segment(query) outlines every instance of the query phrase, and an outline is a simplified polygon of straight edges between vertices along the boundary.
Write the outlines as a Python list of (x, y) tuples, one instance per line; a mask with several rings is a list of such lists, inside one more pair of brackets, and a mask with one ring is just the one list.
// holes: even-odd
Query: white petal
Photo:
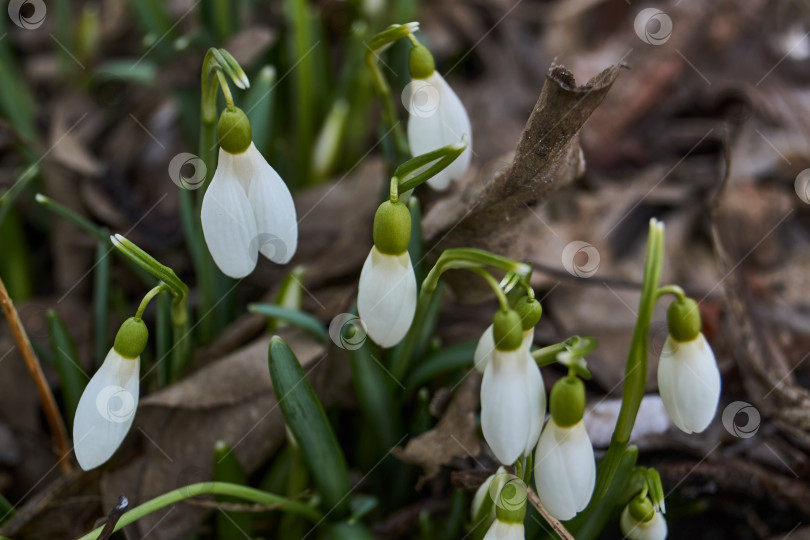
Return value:
[(639, 523), (629, 514), (629, 509), (626, 505), (620, 517), (620, 527), (623, 534), (630, 540), (665, 540), (667, 536), (667, 526), (665, 518), (657, 511), (651, 520), (645, 523)]
[(459, 142), (466, 133), (468, 139), (468, 146), (458, 158), (441, 172), (428, 181), (430, 186), (438, 190), (445, 190), (451, 182), (463, 176), (470, 164), (472, 153), (472, 132), (469, 118), (463, 105), (455, 93), (438, 72), (434, 72), (431, 76), (423, 80), (416, 79), (410, 84), (411, 94), (408, 99), (411, 104), (408, 108), (410, 112), (408, 126), (408, 139), (413, 157), (421, 155), (447, 145)]
[(256, 224), (253, 210), (247, 198), (245, 173), (250, 171), (249, 162), (244, 154), (233, 155), (220, 149), (218, 167), (204, 197), (201, 210), (201, 219), (204, 236), (210, 252), (216, 264), (224, 274), (234, 278), (241, 278), (252, 272), (258, 259), (258, 247), (254, 240), (257, 236)]
[(390, 348), (400, 342), (410, 328), (416, 308), (417, 297), (416, 280), (410, 258), (407, 252), (398, 256), (382, 254), (373, 246), (361, 272), (358, 290), (357, 309), (368, 335), (374, 342), (383, 347)]
[(89, 382), (80, 399), (74, 419), (73, 435), (75, 455), (82, 469), (89, 470), (99, 466), (108, 460), (120, 445), (130, 428), (134, 418), (138, 401), (140, 375), (139, 371), (140, 359), (125, 359), (111, 348), (102, 365)]
[(551, 418), (540, 437), (535, 456), (534, 473), (538, 494), (542, 503), (555, 518), (564, 521), (569, 520), (586, 507), (593, 493), (596, 473), (593, 449), (583, 421), (567, 428), (560, 427)]
[(674, 424), (687, 434), (704, 431), (714, 418), (719, 400), (721, 383), (719, 370), (712, 350), (703, 335), (699, 334), (697, 338), (689, 342), (678, 343), (669, 336), (662, 351), (658, 369), (659, 392), (666, 408)]
[(534, 424), (542, 422), (536, 397), (537, 391), (529, 391), (527, 384), (538, 384), (537, 377), (530, 375), (531, 370), (527, 363), (527, 352), (521, 347), (514, 351), (507, 352), (495, 350), (492, 360), (486, 366), (481, 388), (481, 424), (484, 437), (495, 455), (501, 463), (510, 465), (526, 452), (530, 437), (539, 430)]
[(292, 258), (297, 248), (298, 227), (295, 206), (290, 192), (283, 180), (267, 162), (252, 142), (245, 153), (249, 159), (253, 169), (248, 188), (248, 197), (254, 214), (258, 236), (256, 242), (262, 255), (278, 264), (285, 264)]
[(525, 538), (524, 524), (520, 523), (503, 522), (496, 519), (490, 527), (484, 537), (484, 540), (524, 540)]
[(484, 332), (480, 338), (474, 353), (474, 363), (475, 367), (480, 373), (484, 373), (486, 366), (490, 361), (495, 347), (493, 329), (492, 323)]
[(523, 349), (525, 356), (525, 390), (531, 416), (529, 423), (529, 429), (524, 454), (527, 455), (533, 450), (539, 439), (545, 418), (546, 410), (546, 394), (544, 384), (540, 370), (530, 353), (525, 340), (524, 341)]

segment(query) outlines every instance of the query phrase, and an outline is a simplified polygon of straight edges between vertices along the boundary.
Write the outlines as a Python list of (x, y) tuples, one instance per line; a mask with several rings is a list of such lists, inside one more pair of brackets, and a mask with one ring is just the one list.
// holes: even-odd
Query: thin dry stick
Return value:
[(562, 523), (549, 513), (542, 504), (536, 492), (529, 486), (527, 490), (529, 500), (531, 503), (542, 516), (551, 526), (560, 537), (564, 540), (576, 540), (566, 529)]
[(73, 469), (69, 460), (65, 459), (70, 449), (68, 442), (66, 429), (60, 414), (53, 395), (48, 385), (38, 360), (33, 351), (29, 340), (21, 323), (17, 312), (1, 278), (0, 279), (0, 304), (10, 327), (14, 338), (29, 371), (35, 382), (53, 438), (60, 455), (59, 463), (63, 472), (68, 473)]

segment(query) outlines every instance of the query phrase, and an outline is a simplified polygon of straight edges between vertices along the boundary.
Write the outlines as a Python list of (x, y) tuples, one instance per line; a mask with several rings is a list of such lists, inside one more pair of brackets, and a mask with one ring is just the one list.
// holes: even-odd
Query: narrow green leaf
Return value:
[(54, 310), (48, 310), (46, 315), (55, 365), (59, 376), (65, 413), (68, 423), (68, 427), (71, 427), (79, 400), (89, 379), (82, 368), (77, 348), (65, 324)]
[(275, 393), (286, 423), (300, 446), (322, 500), (322, 506), (338, 518), (346, 515), (348, 508), (347, 499), (351, 489), (345, 456), (329, 423), (327, 416), (298, 360), (282, 338), (276, 336), (271, 339), (269, 347), (269, 367)]
[(394, 379), (384, 368), (375, 349), (367, 338), (358, 348), (348, 351), (354, 387), (363, 413), (382, 448), (388, 449), (396, 445), (404, 434), (394, 397), (401, 388), (402, 384)]
[(324, 344), (328, 339), (328, 334), (326, 330), (320, 322), (309, 314), (299, 310), (271, 304), (266, 304), (254, 303), (248, 305), (248, 311), (276, 319), (284, 321), (301, 328)]
[[(18, 175), (9, 189), (0, 196), (0, 225), (5, 219), (6, 215), (31, 181), (38, 176), (40, 168), (36, 163), (27, 167)], [(4, 79), (2, 76), (0, 80)]]
[(472, 367), (473, 361), (473, 356), (477, 343), (472, 341), (452, 345), (444, 348), (439, 351), (418, 364), (410, 374), (405, 385), (408, 391), (412, 390), (430, 381), (441, 374), (461, 369), (468, 369)]
[(266, 154), (269, 150), (273, 132), (275, 118), (274, 114), (277, 92), (275, 88), (277, 77), (276, 69), (271, 65), (266, 65), (260, 70), (251, 87), (245, 94), (244, 103), (244, 109), (251, 124), (253, 143), (261, 152)]
[[(16, 511), (13, 505), (0, 493), (0, 524), (6, 521), (15, 515)], [(0, 537), (1, 540), (6, 537)]]
[(94, 349), (96, 362), (101, 362), (105, 355), (108, 345), (109, 296), (111, 258), (109, 256), (109, 244), (106, 236), (97, 240), (96, 253), (96, 262), (93, 274), (93, 302), (94, 324)]
[(422, 222), (422, 217), (421, 206), (417, 197), (411, 196), (407, 203), (410, 211), (412, 227), (410, 240), (408, 250), (413, 266), (418, 286), (420, 286), (425, 276), (422, 263), (423, 253)]
[[(226, 482), (239, 485), (247, 485), (247, 478), (245, 473), (228, 444), (221, 440), (215, 443), (213, 453), (213, 477), (216, 482)], [(249, 513), (241, 512), (234, 512), (220, 509), (216, 516), (217, 538), (221, 540), (242, 540), (247, 537), (252, 539), (252, 517)], [(232, 503), (241, 502), (238, 497), (220, 495), (215, 498), (221, 502)]]

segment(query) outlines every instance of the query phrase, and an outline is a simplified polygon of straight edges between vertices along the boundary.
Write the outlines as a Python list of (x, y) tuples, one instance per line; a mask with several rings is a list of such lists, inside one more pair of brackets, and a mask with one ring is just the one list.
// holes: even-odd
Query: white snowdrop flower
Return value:
[(201, 222), (206, 243), (215, 262), (223, 273), (234, 278), (241, 278), (251, 273), (255, 267), (260, 253), (275, 263), (286, 264), (296, 252), (298, 234), (296, 212), (291, 194), (283, 180), (267, 162), (253, 143), (249, 121), (239, 108), (223, 111), (217, 128), (220, 145), (219, 159), (216, 171), (204, 195), (201, 212)]
[[(523, 297), (515, 305), (515, 309), (520, 317), (523, 329), (523, 341), (522, 346), (529, 352), (534, 339), (534, 328), (539, 321), (542, 314), (542, 308), (540, 303), (535, 298)], [(474, 363), (476, 370), (483, 374), (487, 365), (491, 359), (495, 346), (493, 331), (493, 325), (490, 325), (484, 332), (479, 340), (474, 353)]]
[(481, 424), (484, 437), (498, 460), (504, 464), (512, 464), (521, 456), (529, 453), (537, 442), (545, 415), (545, 392), (539, 368), (524, 345), (522, 325), (518, 314), (513, 310), (506, 311), (498, 310), (493, 319), (493, 334), (496, 345), (491, 361), (486, 365), (481, 388)]
[(665, 540), (668, 532), (666, 521), (662, 514), (654, 509), (652, 504), (647, 497), (643, 497), (639, 495), (632, 500), (624, 509), (620, 518), (620, 528), (625, 537), (631, 540)]
[(133, 317), (125, 321), (117, 335), (113, 347), (107, 355), (102, 365), (88, 383), (79, 401), (74, 419), (73, 429), (74, 451), (81, 468), (87, 470), (100, 466), (110, 458), (120, 445), (130, 429), (135, 415), (138, 401), (140, 373), (140, 355), (145, 347), (149, 332), (142, 320)]
[(415, 313), (417, 300), (417, 289), (416, 278), (407, 248), (410, 240), (411, 218), (408, 207), (398, 201), (386, 201), (380, 205), (375, 215), (373, 231), (374, 243), (362, 269), (359, 282), (357, 303), (358, 313), (369, 337), (380, 346), (389, 348), (399, 343), (409, 330)]
[(436, 70), (433, 58), (428, 49), (417, 43), (411, 50), (409, 63), (412, 80), (406, 87), (403, 93), (403, 101), (409, 113), (407, 131), (409, 144), (413, 156), (418, 156), (458, 142), (466, 135), (469, 142), (467, 147), (455, 161), (428, 181), (429, 186), (437, 190), (446, 190), (452, 181), (461, 178), (469, 168), (472, 154), (472, 130), (467, 112), (457, 95)]
[(509, 475), (501, 475), (507, 478), (503, 485), (499, 487), (499, 491), (489, 491), (494, 494), (496, 515), (483, 540), (524, 540), (525, 536), (524, 525), (523, 526), (526, 511), (527, 491), (526, 485), (517, 477)]
[(551, 417), (541, 435), (535, 452), (534, 473), (538, 495), (542, 503), (553, 516), (562, 521), (569, 520), (588, 505), (595, 487), (596, 469), (593, 448), (585, 427), (583, 418), (585, 403), (585, 394), (583, 382), (570, 374), (555, 384), (552, 390), (550, 403)]
[(720, 373), (712, 350), (704, 336), (700, 331), (701, 323), (697, 303), (691, 299), (685, 298), (674, 301), (668, 311), (668, 322), (670, 334), (666, 341), (661, 353), (658, 369), (659, 392), (669, 416), (677, 427), (688, 434), (702, 432), (708, 427), (715, 415), (719, 400), (721, 385)]

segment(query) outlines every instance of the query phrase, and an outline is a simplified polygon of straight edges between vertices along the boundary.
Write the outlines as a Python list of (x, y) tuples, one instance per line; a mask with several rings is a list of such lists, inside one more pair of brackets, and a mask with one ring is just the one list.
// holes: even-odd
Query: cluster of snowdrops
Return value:
[[(635, 363), (647, 361), (630, 355), (624, 403), (614, 438), (598, 474), (594, 451), (583, 421), (586, 395), (583, 379), (589, 376), (584, 355), (594, 349), (590, 340), (578, 338), (533, 351), (534, 331), (543, 311), (528, 281), (532, 269), (525, 263), (470, 248), (445, 251), (419, 288), (408, 248), (413, 230), (408, 203), (412, 191), (424, 183), (441, 191), (463, 176), (470, 165), (472, 137), (470, 122), (463, 104), (435, 68), (431, 52), (414, 37), (418, 24), (396, 25), (379, 35), (374, 47), (379, 52), (400, 38), (410, 39), (410, 101), (407, 139), (413, 158), (399, 166), (390, 180), (390, 196), (378, 207), (371, 230), (373, 245), (360, 275), (356, 306), (367, 336), (384, 349), (400, 345), (400, 356), (409, 354), (408, 339), (422, 323), (422, 311), (445, 269), (462, 269), (476, 273), (490, 285), (500, 304), (474, 353), (475, 368), (483, 374), (480, 394), (482, 435), (502, 467), (482, 484), (473, 500), (472, 522), (485, 525), (487, 539), (523, 539), (528, 490), (534, 489), (544, 509), (558, 521), (570, 520), (604, 494), (626, 450), (644, 386), (639, 391)], [(294, 201), (284, 182), (251, 141), (251, 126), (244, 112), (234, 105), (223, 73), (231, 75), (237, 85), (249, 83), (230, 57), (214, 68), (227, 103), (219, 118), (216, 135), (220, 146), (217, 168), (204, 195), (200, 219), (206, 244), (218, 268), (227, 276), (240, 279), (254, 271), (259, 253), (279, 265), (291, 261), (299, 239)], [(669, 336), (661, 354), (658, 372), (660, 394), (673, 423), (686, 433), (703, 432), (716, 414), (721, 382), (713, 354), (702, 333), (698, 305), (676, 286), (658, 287), (663, 241), (663, 224), (652, 220), (640, 320), (633, 346), (646, 354), (646, 334), (652, 305), (665, 293), (676, 296), (668, 311)], [(73, 433), (75, 455), (85, 470), (100, 466), (114, 454), (132, 425), (139, 392), (139, 358), (147, 343), (148, 331), (140, 315), (153, 294), (146, 297), (136, 315), (123, 323), (107, 356), (83, 393), (75, 417)], [(625, 490), (620, 523), (623, 533), (631, 539), (658, 540), (666, 538), (663, 492), (657, 472), (639, 467)], [(547, 398), (540, 367), (554, 361), (567, 366), (568, 374), (556, 382)], [(105, 408), (112, 389), (123, 401), (115, 415)], [(491, 269), (505, 274), (500, 282), (493, 277)]]

